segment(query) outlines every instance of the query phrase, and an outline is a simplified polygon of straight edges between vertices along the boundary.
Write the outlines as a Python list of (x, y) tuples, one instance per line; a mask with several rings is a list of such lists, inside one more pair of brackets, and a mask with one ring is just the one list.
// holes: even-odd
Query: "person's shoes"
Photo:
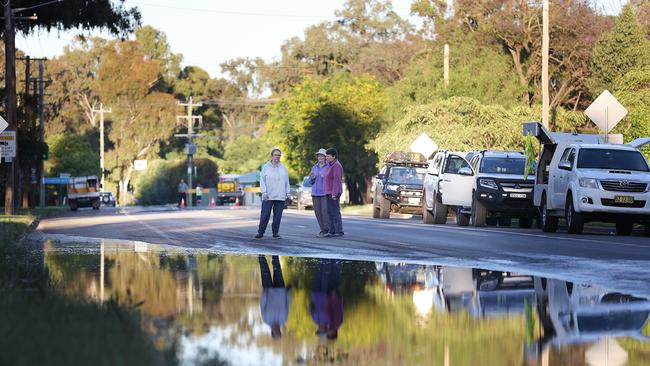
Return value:
[(255, 235), (254, 238), (259, 239), (263, 237), (263, 234), (259, 234), (259, 233)]
[(328, 233), (324, 232), (319, 232), (317, 235), (317, 237), (323, 237)]
[(332, 234), (332, 237), (340, 237), (344, 236), (344, 233), (343, 232), (339, 232), (339, 233)]
[(272, 235), (273, 239), (281, 239), (281, 236), (278, 234), (274, 234)]
[(323, 237), (328, 238), (334, 237), (333, 236), (334, 234), (327, 233), (323, 235)]

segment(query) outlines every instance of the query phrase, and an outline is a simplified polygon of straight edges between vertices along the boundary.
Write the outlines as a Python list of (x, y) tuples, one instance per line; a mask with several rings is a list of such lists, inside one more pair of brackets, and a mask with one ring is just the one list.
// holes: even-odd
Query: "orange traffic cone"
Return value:
[(215, 207), (216, 205), (215, 200), (213, 195), (211, 198), (211, 201), (209, 205), (211, 207)]
[(236, 200), (234, 206), (240, 206), (240, 202), (239, 197), (236, 197)]

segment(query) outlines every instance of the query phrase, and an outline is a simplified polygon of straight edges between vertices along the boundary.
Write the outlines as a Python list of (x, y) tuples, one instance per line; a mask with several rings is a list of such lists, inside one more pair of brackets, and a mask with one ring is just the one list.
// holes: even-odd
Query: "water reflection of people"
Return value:
[(260, 307), (263, 321), (271, 327), (271, 334), (273, 338), (281, 338), (281, 328), (287, 320), (290, 302), (290, 290), (285, 285), (278, 256), (272, 256), (273, 277), (272, 277), (266, 258), (262, 255), (258, 255), (261, 275), (261, 280), (263, 288), (260, 303)]
[(330, 259), (319, 259), (317, 266), (317, 270), (312, 289), (310, 308), (310, 313), (313, 321), (318, 327), (316, 334), (331, 339), (336, 339), (338, 336), (338, 330), (342, 324), (343, 320), (343, 300), (339, 290), (341, 275), (341, 261)]

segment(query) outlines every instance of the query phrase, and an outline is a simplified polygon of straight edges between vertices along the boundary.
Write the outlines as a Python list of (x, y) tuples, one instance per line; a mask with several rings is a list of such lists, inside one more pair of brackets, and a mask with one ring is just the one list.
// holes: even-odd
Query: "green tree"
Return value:
[(375, 154), (366, 148), (369, 139), (377, 133), (381, 125), (386, 99), (378, 82), (373, 77), (356, 77), (341, 73), (320, 81), (308, 79), (293, 89), (289, 96), (273, 106), (267, 126), (270, 134), (269, 138), (272, 143), (277, 144), (283, 149), (286, 163), (295, 177), (301, 177), (308, 173), (314, 161), (314, 152), (323, 147), (334, 147), (338, 149), (340, 160), (345, 170), (345, 180), (349, 189), (351, 202), (356, 203), (363, 203), (368, 199), (369, 178), (374, 171), (377, 158)]
[(171, 89), (180, 72), (180, 64), (182, 60), (182, 55), (172, 52), (165, 33), (151, 26), (144, 26), (137, 29), (135, 33), (136, 40), (140, 46), (143, 53), (150, 60), (156, 60), (160, 62), (163, 68), (162, 72), (163, 82), (160, 86), (163, 91)]
[[(650, 136), (650, 64), (646, 66), (632, 70), (623, 75), (616, 80), (614, 84), (614, 88), (616, 97), (628, 109), (629, 113), (615, 128), (613, 132), (623, 133), (626, 142), (639, 137), (645, 137)], [(645, 153), (650, 160), (650, 151), (646, 147)]]
[(50, 176), (57, 176), (61, 173), (68, 173), (73, 176), (100, 175), (99, 156), (97, 151), (90, 146), (81, 136), (69, 134), (60, 134), (51, 136), (47, 140), (49, 151), (49, 159), (46, 163), (46, 173)]
[(241, 135), (235, 139), (226, 143), (224, 150), (224, 158), (220, 165), (222, 173), (233, 173), (242, 174), (252, 172), (260, 169), (261, 165), (269, 159), (270, 153), (272, 146), (265, 137), (256, 138), (246, 135)]
[(122, 204), (127, 203), (129, 186), (134, 170), (134, 160), (152, 158), (158, 155), (160, 142), (170, 138), (176, 126), (175, 114), (176, 102), (172, 95), (155, 91), (163, 69), (159, 61), (145, 59), (138, 43), (133, 41), (114, 41), (102, 50), (102, 62), (99, 68), (97, 80), (97, 91), (102, 100), (114, 108), (110, 116), (111, 122), (108, 129), (108, 137), (113, 147), (106, 153), (106, 168), (111, 171), (111, 179), (118, 184), (117, 200)]
[(612, 89), (616, 80), (620, 77), (635, 69), (643, 67), (650, 64), (650, 43), (646, 38), (645, 31), (638, 22), (630, 5), (625, 5), (622, 10), (621, 14), (617, 17), (615, 26), (611, 31), (604, 33), (597, 42), (593, 52), (591, 65), (593, 74), (592, 81), (592, 89), (596, 95), (604, 89)]

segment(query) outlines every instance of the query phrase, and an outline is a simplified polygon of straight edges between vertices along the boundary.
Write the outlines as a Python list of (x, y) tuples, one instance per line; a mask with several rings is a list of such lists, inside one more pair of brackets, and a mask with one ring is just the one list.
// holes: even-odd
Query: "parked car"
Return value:
[(616, 223), (616, 234), (621, 235), (630, 235), (635, 223), (645, 224), (646, 233), (650, 235), (650, 169), (645, 158), (638, 148), (650, 142), (650, 138), (641, 138), (624, 145), (604, 144), (598, 135), (550, 133), (537, 121), (524, 124), (524, 134), (530, 133), (539, 139), (542, 144), (539, 161), (535, 176), (534, 204), (540, 209), (542, 231), (553, 232), (558, 229), (558, 218), (565, 217), (568, 233), (582, 233), (585, 222), (593, 220)]
[(424, 180), (426, 173), (427, 161), (425, 157), (418, 153), (393, 152), (387, 155), (384, 161), (384, 166), (374, 180), (373, 218), (378, 218), (389, 219), (391, 212), (408, 213), (419, 213), (422, 206), (422, 196)]
[(510, 226), (511, 218), (518, 218), (519, 226), (523, 228), (531, 228), (533, 220), (537, 215), (537, 210), (533, 202), (534, 178), (532, 174), (528, 177), (524, 177), (526, 158), (522, 152), (514, 151), (487, 150), (478, 152), (471, 158), (470, 163), (475, 173), (475, 177), (472, 194), (472, 202), (471, 207), (463, 209), (470, 211), (473, 226), (485, 226), (489, 216), (497, 218), (500, 226)]
[(313, 201), (311, 193), (312, 191), (312, 184), (308, 176), (306, 176), (298, 187), (297, 190), (297, 207), (299, 210), (303, 210), (306, 208), (313, 208)]
[(100, 202), (102, 206), (116, 207), (116, 202), (114, 197), (111, 192), (100, 192)]
[(421, 207), (424, 224), (446, 224), (449, 207), (456, 210), (457, 225), (464, 226), (469, 224), (470, 214), (461, 212), (462, 207), (472, 207), (472, 188), (475, 180), (473, 170), (466, 158), (473, 155), (466, 152), (439, 151), (429, 163), (424, 180), (423, 198)]
[(297, 207), (298, 203), (299, 191), (299, 185), (291, 185), (290, 188), (287, 200), (287, 206), (292, 207)]

